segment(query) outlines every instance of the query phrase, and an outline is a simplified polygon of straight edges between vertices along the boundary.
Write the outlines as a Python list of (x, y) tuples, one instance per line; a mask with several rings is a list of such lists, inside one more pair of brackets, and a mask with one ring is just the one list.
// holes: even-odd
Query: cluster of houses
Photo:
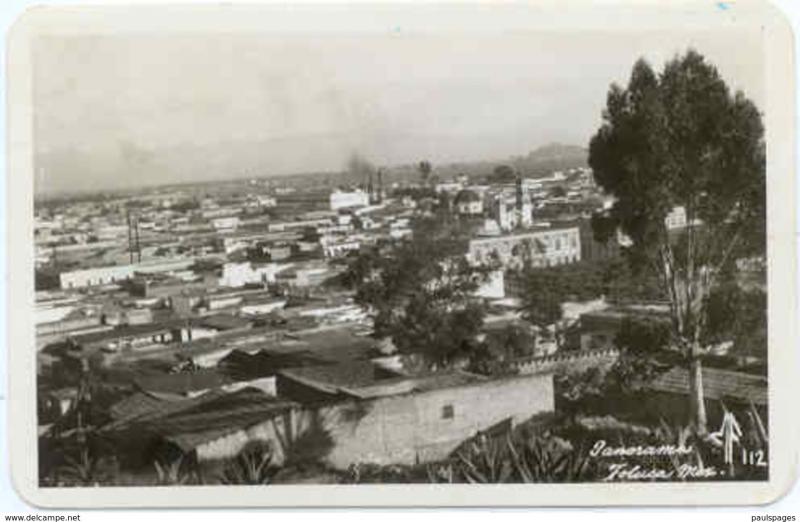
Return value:
[[(39, 416), (42, 434), (53, 434), (80, 398), (74, 377), (91, 372), (113, 391), (101, 429), (125, 448), (131, 466), (148, 466), (163, 453), (188, 455), (200, 462), (215, 462), (235, 455), (251, 442), (269, 442), (279, 460), (306, 455), (343, 469), (357, 462), (411, 464), (444, 458), (471, 436), (499, 425), (511, 426), (556, 409), (554, 374), (613, 362), (618, 355), (613, 343), (621, 312), (605, 303), (572, 316), (569, 353), (537, 348), (512, 362), (518, 371), (504, 376), (480, 375), (458, 367), (436, 372), (415, 369), (391, 346), (372, 338), (371, 318), (336, 281), (347, 265), (342, 258), (380, 241), (396, 241), (410, 234), (418, 201), (386, 196), (381, 180), (376, 188), (336, 190), (272, 190), (265, 194), (188, 198), (179, 191), (50, 207), (36, 216), (37, 269), (58, 271), (36, 295), (37, 349), (39, 353)], [(499, 269), (478, 292), (500, 314), (521, 320), (508, 298), (502, 274), (523, 266), (544, 267), (615, 257), (620, 241), (596, 242), (586, 215), (565, 215), (559, 220), (537, 219), (553, 186), (567, 185), (560, 197), (565, 209), (596, 194), (584, 168), (566, 175), (558, 172), (549, 178), (483, 186), (461, 179), (435, 186), (436, 192), (449, 194), (449, 211), (479, 225), (463, 253), (473, 264), (496, 263)], [(748, 380), (735, 388), (763, 406), (762, 381)], [(661, 382), (660, 393), (680, 395), (686, 392), (677, 373)], [(721, 380), (719, 395), (728, 398), (724, 385), (738, 380), (709, 371), (708, 380)], [(685, 227), (685, 214), (678, 209), (670, 215), (670, 227)]]

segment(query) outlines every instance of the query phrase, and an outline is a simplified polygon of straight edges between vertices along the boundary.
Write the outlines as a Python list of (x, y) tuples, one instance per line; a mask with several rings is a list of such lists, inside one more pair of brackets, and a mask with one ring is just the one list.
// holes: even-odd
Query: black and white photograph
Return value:
[(331, 23), (332, 31), (316, 28), (327, 15), (347, 20), (350, 6), (320, 8), (307, 27), (259, 29), (256, 15), (246, 30), (226, 30), (42, 31), (28, 40), (30, 67), (32, 309), (36, 346), (12, 346), (35, 354), (35, 448), (39, 489), (307, 485), (427, 485), (550, 484), (767, 483), (777, 456), (771, 452), (774, 351), (784, 347), (772, 334), (767, 188), (777, 174), (768, 170), (766, 26), (729, 15), (727, 3), (711, 4), (692, 24), (653, 29), (654, 8), (641, 28), (526, 27), (524, 16), (497, 29), (486, 6), (487, 28), (460, 21), (461, 11), (481, 19), (481, 6), (411, 6), (417, 22), (405, 24), (400, 5), (375, 9), (378, 29)]

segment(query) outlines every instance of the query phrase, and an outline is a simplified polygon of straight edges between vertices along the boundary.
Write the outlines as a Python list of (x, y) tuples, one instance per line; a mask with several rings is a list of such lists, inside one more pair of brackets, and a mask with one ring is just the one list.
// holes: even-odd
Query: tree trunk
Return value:
[(707, 433), (707, 419), (704, 398), (704, 393), (702, 375), (702, 365), (700, 356), (697, 354), (695, 349), (693, 349), (689, 361), (689, 392), (690, 412), (691, 416), (690, 421), (694, 426), (698, 433), (702, 435)]

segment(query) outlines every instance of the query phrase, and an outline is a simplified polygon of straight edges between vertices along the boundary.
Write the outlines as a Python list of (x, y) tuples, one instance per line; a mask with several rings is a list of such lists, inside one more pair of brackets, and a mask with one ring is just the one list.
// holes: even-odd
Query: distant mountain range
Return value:
[[(446, 180), (462, 174), (466, 175), (472, 179), (477, 180), (485, 178), (493, 172), (495, 168), (501, 165), (507, 165), (512, 167), (524, 177), (546, 177), (554, 171), (584, 167), (588, 167), (588, 149), (579, 146), (555, 143), (551, 143), (537, 148), (525, 155), (491, 161), (487, 160), (471, 162), (463, 162), (433, 165), (433, 172), (441, 179)], [(395, 182), (410, 182), (419, 180), (419, 174), (416, 165), (402, 165), (387, 169), (385, 180), (390, 183)]]
[(525, 176), (542, 176), (554, 171), (588, 166), (588, 149), (579, 146), (551, 143), (535, 149), (525, 156), (512, 159), (512, 165)]
[[(163, 173), (163, 179), (172, 178), (171, 186), (236, 184), (247, 179), (257, 178), (300, 187), (332, 188), (336, 186), (367, 183), (364, 172), (332, 171), (259, 176), (258, 172), (265, 151), (253, 142), (234, 143), (202, 148), (189, 146), (157, 151), (138, 150), (132, 165), (130, 161), (123, 162), (127, 167), (115, 169), (109, 166), (118, 164), (116, 158), (95, 154), (87, 157), (75, 151), (41, 155), (37, 162), (51, 176), (62, 170), (80, 171), (85, 182), (91, 180), (98, 188), (108, 184), (108, 177), (115, 178), (118, 186), (100, 190), (107, 193), (131, 193), (166, 185), (157, 183), (143, 183), (138, 173), (145, 171)], [(552, 143), (532, 150), (527, 155), (487, 160), (433, 164), (433, 174), (441, 180), (448, 180), (463, 174), (477, 181), (484, 179), (500, 165), (509, 165), (525, 177), (544, 177), (555, 171), (587, 166), (588, 150), (580, 146)], [(80, 187), (66, 187), (64, 183), (58, 184), (58, 177), (46, 177), (36, 181), (46, 183), (46, 187), (39, 187), (37, 199), (73, 199), (79, 192), (88, 195), (97, 191)], [(419, 182), (420, 176), (416, 162), (383, 168), (384, 184)], [(225, 179), (219, 178), (228, 168), (236, 173)], [(128, 152), (125, 157), (131, 157), (133, 153)]]

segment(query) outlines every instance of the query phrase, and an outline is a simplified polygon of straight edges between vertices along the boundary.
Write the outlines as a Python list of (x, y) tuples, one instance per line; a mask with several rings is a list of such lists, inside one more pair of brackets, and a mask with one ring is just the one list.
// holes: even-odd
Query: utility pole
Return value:
[(134, 225), (135, 243), (137, 255), (137, 262), (141, 264), (141, 248), (139, 238), (139, 232), (138, 215), (134, 220)]
[(130, 264), (134, 264), (134, 259), (133, 242), (132, 231), (131, 214), (129, 208), (126, 215), (127, 217), (128, 236), (128, 240), (129, 254)]
[(134, 251), (136, 254), (136, 262), (141, 262), (141, 251), (139, 237), (138, 216), (131, 216), (131, 212), (129, 209), (127, 213), (128, 239), (130, 264), (134, 264)]

